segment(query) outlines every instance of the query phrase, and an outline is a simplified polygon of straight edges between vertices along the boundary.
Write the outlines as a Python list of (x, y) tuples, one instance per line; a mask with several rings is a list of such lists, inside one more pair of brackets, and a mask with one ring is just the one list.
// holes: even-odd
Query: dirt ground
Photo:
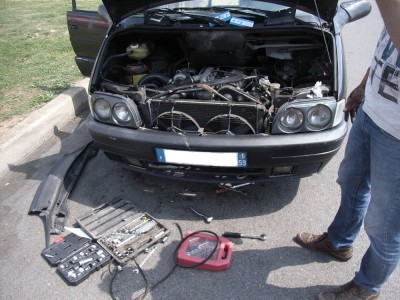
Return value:
[(29, 114), (27, 112), (26, 114), (15, 116), (11, 118), (0, 122), (0, 136), (1, 136), (6, 132), (17, 124), (21, 121), (25, 119)]

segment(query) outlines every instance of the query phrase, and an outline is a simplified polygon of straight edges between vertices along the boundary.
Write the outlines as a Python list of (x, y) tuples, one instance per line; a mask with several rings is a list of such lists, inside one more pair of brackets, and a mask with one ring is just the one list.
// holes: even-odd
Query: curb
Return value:
[(59, 95), (44, 106), (32, 113), (25, 119), (9, 130), (7, 133), (0, 137), (0, 176), (9, 171), (9, 164), (16, 164), (35, 150), (46, 140), (54, 135), (54, 127), (56, 126), (60, 129), (72, 119), (88, 108), (87, 97), (87, 90), (89, 82), (89, 78), (85, 78), (68, 90)]

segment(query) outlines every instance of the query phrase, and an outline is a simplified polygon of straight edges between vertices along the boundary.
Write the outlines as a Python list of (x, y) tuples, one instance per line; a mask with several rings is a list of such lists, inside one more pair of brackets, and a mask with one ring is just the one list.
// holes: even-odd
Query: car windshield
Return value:
[(260, 1), (238, 0), (195, 0), (191, 1), (185, 1), (177, 2), (172, 4), (160, 6), (159, 8), (166, 8), (170, 9), (183, 8), (199, 8), (216, 7), (245, 8), (257, 9), (267, 11), (276, 11), (287, 8), (287, 6), (279, 5)]
[[(162, 25), (191, 20), (196, 20), (200, 22), (209, 22), (223, 26), (230, 26), (225, 23), (224, 14), (228, 12), (229, 16), (243, 19), (251, 24), (277, 25), (280, 24), (294, 24), (295, 21), (302, 23), (315, 24), (319, 24), (321, 20), (309, 13), (300, 10), (296, 7), (292, 7), (270, 3), (263, 1), (235, 0), (195, 0), (191, 1), (182, 1), (160, 6), (147, 10), (147, 17), (145, 23)], [(240, 26), (243, 24), (232, 24)], [(150, 19), (155, 22), (149, 22)]]

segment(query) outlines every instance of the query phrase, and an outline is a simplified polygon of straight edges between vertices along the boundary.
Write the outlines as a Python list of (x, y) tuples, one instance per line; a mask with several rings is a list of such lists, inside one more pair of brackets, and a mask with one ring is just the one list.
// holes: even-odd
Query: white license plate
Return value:
[(247, 156), (246, 152), (209, 152), (197, 151), (175, 150), (159, 148), (156, 148), (156, 153), (158, 162), (162, 163), (166, 163), (184, 165), (204, 166), (221, 167), (247, 167)]

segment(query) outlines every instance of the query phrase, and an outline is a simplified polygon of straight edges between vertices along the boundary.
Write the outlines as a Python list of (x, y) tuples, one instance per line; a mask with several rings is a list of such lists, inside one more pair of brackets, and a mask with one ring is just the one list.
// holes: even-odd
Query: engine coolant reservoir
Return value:
[(134, 41), (127, 47), (126, 48), (126, 52), (129, 53), (128, 56), (129, 58), (134, 59), (139, 61), (149, 56), (151, 53), (154, 47), (153, 43), (148, 41), (142, 42), (138, 41)]

